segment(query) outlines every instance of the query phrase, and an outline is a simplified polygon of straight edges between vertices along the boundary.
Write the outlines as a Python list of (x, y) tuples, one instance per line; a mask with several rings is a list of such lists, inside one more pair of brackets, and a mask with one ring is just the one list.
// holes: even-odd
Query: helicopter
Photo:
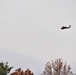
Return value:
[(71, 28), (71, 25), (67, 26), (62, 26), (61, 28), (62, 30)]

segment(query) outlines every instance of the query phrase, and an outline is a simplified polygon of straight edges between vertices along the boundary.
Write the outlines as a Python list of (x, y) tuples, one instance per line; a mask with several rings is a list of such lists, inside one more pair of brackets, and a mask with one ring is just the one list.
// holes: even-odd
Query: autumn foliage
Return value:
[[(76, 75), (76, 74), (74, 74), (71, 70), (71, 69), (70, 65), (67, 65), (66, 61), (65, 63), (61, 60), (63, 59), (58, 58), (60, 59), (56, 59), (55, 61), (52, 60), (51, 62), (47, 62), (45, 65), (44, 71), (40, 74), (43, 75)], [(33, 71), (32, 73), (30, 69), (26, 69), (24, 72), (21, 68), (16, 69), (14, 72), (10, 73), (10, 72), (13, 67), (9, 67), (7, 62), (5, 63), (1, 62), (0, 65), (0, 75), (8, 75), (6, 74), (13, 75), (34, 75)]]
[(16, 70), (14, 70), (16, 71), (10, 74), (11, 75), (33, 75), (33, 71), (32, 73), (30, 69), (28, 69), (24, 71), (20, 68)]
[(56, 59), (55, 61), (49, 62), (46, 64), (45, 65), (45, 69), (41, 75), (74, 75), (72, 71), (71, 72), (71, 68), (70, 65), (65, 64), (67, 63), (63, 63), (62, 59)]

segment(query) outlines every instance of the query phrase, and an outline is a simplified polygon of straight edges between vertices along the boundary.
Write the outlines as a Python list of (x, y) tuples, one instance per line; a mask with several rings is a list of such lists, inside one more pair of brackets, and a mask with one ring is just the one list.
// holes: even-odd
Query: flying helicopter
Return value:
[(61, 28), (62, 30), (71, 28), (71, 25), (67, 26), (62, 26)]

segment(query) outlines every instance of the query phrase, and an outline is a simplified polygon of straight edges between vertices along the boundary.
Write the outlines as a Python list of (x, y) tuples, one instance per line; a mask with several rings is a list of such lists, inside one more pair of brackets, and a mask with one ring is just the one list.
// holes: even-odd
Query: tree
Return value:
[(11, 75), (34, 75), (34, 73), (30, 71), (32, 70), (28, 69), (24, 71), (20, 68), (19, 68), (15, 70), (16, 71), (10, 74)]
[(60, 59), (56, 59), (55, 61), (49, 62), (45, 64), (45, 69), (41, 75), (74, 75), (72, 71), (71, 72), (71, 68), (70, 65), (65, 64), (67, 63), (63, 63), (62, 59), (58, 58)]
[(0, 63), (0, 75), (7, 75), (9, 72), (10, 74), (10, 72), (13, 67), (9, 67), (8, 64), (8, 62), (5, 63), (1, 62)]

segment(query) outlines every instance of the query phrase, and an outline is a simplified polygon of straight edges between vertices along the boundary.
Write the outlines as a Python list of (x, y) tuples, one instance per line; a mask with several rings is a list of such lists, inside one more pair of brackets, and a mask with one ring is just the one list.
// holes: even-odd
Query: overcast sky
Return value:
[[(26, 55), (33, 58), (38, 59), (45, 61), (49, 61), (56, 58), (61, 58), (65, 61), (67, 61), (74, 66), (76, 66), (76, 59), (75, 61), (76, 53), (76, 19), (76, 0), (0, 0), (0, 49), (8, 50), (16, 52), (22, 54)], [(72, 27), (70, 29), (66, 30), (62, 30), (60, 29), (62, 25), (68, 26), (70, 23)]]

